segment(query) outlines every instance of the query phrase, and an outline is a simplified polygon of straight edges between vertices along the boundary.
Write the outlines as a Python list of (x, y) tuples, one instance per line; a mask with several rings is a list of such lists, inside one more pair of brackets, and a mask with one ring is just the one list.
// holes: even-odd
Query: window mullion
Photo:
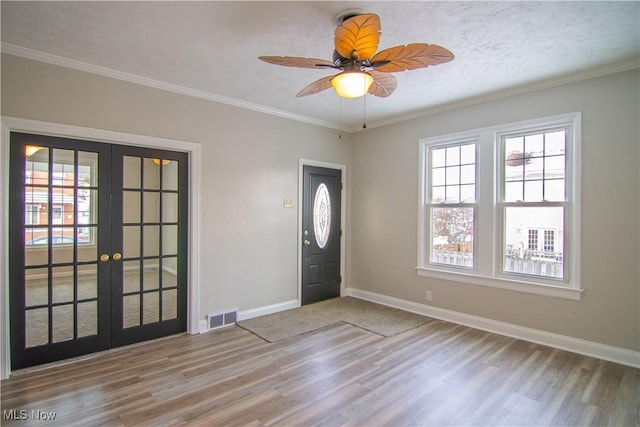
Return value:
[(494, 132), (484, 132), (478, 136), (477, 149), (478, 166), (476, 174), (477, 196), (476, 222), (474, 226), (475, 234), (476, 271), (483, 276), (492, 276), (494, 272), (494, 263), (496, 239), (495, 227), (497, 223), (495, 214), (496, 192), (494, 188), (494, 183), (496, 179)]

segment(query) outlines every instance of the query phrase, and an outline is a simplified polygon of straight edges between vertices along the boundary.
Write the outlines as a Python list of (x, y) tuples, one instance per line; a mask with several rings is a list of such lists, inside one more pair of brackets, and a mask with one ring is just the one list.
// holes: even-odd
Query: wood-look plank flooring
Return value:
[[(271, 344), (237, 326), (195, 336), (182, 335), (101, 355), (85, 360), (16, 375), (2, 382), (2, 425), (73, 425), (154, 426), (177, 425), (234, 426), (356, 426), (499, 425), (638, 426), (640, 406), (640, 370), (438, 320), (431, 320), (425, 325), (395, 336), (386, 338), (345, 323), (338, 323), (286, 341)], [(34, 420), (32, 411), (55, 412), (54, 421), (42, 422)], [(22, 409), (27, 413), (27, 420), (8, 420), (20, 416)]]

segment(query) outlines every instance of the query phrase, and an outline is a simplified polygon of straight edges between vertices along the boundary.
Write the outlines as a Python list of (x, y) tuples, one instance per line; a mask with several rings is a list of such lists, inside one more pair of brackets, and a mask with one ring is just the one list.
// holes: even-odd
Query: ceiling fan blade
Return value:
[(374, 79), (368, 91), (369, 94), (379, 97), (385, 98), (391, 95), (395, 90), (397, 86), (397, 81), (396, 77), (388, 73), (373, 71), (368, 72)]
[(454, 54), (447, 49), (437, 45), (422, 43), (414, 43), (403, 46), (397, 46), (383, 50), (378, 53), (371, 59), (370, 64), (376, 71), (385, 72), (396, 72), (426, 67), (439, 64), (450, 61), (454, 58)]
[(341, 69), (332, 62), (327, 60), (311, 58), (280, 56), (259, 56), (258, 59), (268, 63), (284, 66), (304, 68), (334, 68)]
[(349, 59), (354, 59), (359, 61), (363, 61), (370, 58), (375, 54), (379, 43), (381, 26), (379, 17), (374, 14), (363, 14), (347, 19), (335, 29), (334, 36), (335, 50), (343, 57)]
[(333, 75), (324, 77), (314, 82), (307, 86), (298, 93), (295, 97), (301, 97), (314, 94), (323, 91), (332, 87), (331, 81), (334, 76)]

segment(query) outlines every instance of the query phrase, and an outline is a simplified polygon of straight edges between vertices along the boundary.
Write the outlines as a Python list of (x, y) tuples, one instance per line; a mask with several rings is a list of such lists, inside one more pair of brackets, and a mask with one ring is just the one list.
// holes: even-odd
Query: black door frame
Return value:
[(303, 198), (304, 190), (303, 179), (304, 175), (303, 172), (304, 166), (320, 167), (330, 169), (340, 170), (341, 174), (343, 187), (341, 193), (341, 221), (340, 228), (342, 232), (340, 243), (340, 274), (342, 278), (340, 285), (340, 296), (346, 296), (346, 272), (345, 268), (346, 264), (346, 238), (348, 231), (346, 226), (347, 222), (346, 202), (347, 198), (347, 165), (301, 158), (299, 160), (298, 183), (298, 212), (297, 255), (298, 274), (297, 275), (297, 305), (302, 306), (302, 268), (303, 246), (304, 237), (302, 228), (303, 218)]
[[(83, 139), (74, 139), (22, 132), (10, 132), (9, 205), (16, 209), (25, 205), (24, 194), (24, 163), (15, 163), (24, 157), (24, 151), (29, 144), (52, 148), (48, 152), (49, 162), (53, 161), (52, 149), (66, 149), (99, 153), (97, 166), (99, 183), (86, 188), (98, 189), (97, 238), (95, 260), (53, 262), (51, 245), (47, 264), (25, 266), (23, 219), (25, 214), (9, 214), (9, 254), (10, 328), (12, 368), (17, 369), (93, 353), (128, 344), (144, 341), (185, 331), (187, 326), (188, 204), (188, 157), (186, 153), (152, 148), (113, 144)], [(97, 258), (101, 254), (109, 254), (123, 251), (122, 231), (113, 232), (112, 227), (123, 228), (122, 210), (123, 202), (122, 162), (124, 155), (175, 160), (180, 163), (177, 172), (178, 185), (176, 189), (167, 191), (178, 195), (178, 209), (175, 223), (170, 221), (171, 227), (178, 227), (177, 258), (171, 253), (168, 258), (178, 260), (177, 302), (177, 317), (173, 319), (159, 319), (155, 322), (123, 329), (122, 263), (115, 256), (107, 261)], [(41, 346), (25, 350), (26, 328), (24, 314), (26, 310), (24, 273), (25, 269), (40, 269), (44, 267), (49, 270), (49, 298), (45, 305), (49, 305), (48, 334), (51, 341), (53, 332), (51, 303), (55, 307), (75, 306), (78, 302), (52, 302), (51, 273), (53, 267), (71, 267), (75, 270), (85, 265), (95, 265), (97, 272), (96, 296), (87, 299), (96, 303), (96, 335), (75, 338), (70, 341), (46, 344), (46, 351)], [(164, 291), (160, 285), (158, 290), (141, 290), (140, 299), (148, 293), (161, 295), (166, 292), (173, 292), (174, 286)], [(162, 264), (163, 255), (148, 256), (140, 254), (133, 260), (156, 259)], [(160, 192), (162, 177), (160, 173), (159, 190), (147, 189), (137, 191)], [(160, 312), (163, 299), (158, 296)], [(139, 218), (140, 224), (146, 223), (144, 219)], [(50, 233), (52, 224), (47, 222)], [(83, 298), (73, 295), (84, 303)]]
[(200, 192), (202, 163), (200, 144), (181, 140), (161, 138), (137, 134), (13, 117), (2, 115), (0, 123), (0, 198), (6, 208), (0, 210), (0, 300), (7, 302), (0, 309), (0, 379), (7, 379), (11, 373), (11, 343), (9, 326), (10, 312), (8, 304), (9, 292), (8, 271), (9, 267), (8, 254), (8, 244), (9, 154), (9, 136), (11, 132), (21, 132), (75, 139), (82, 139), (118, 145), (130, 145), (142, 147), (163, 149), (187, 153), (189, 157), (189, 234), (188, 277), (187, 288), (188, 296), (187, 311), (187, 333), (196, 334), (200, 332), (200, 311), (199, 307), (200, 289), (193, 284), (200, 281), (200, 204), (198, 196)]

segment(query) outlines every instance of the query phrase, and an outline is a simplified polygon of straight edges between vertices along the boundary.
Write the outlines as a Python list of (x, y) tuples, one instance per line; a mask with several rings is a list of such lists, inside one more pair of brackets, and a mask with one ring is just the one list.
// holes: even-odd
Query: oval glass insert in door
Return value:
[(178, 247), (177, 240), (178, 218), (178, 161), (172, 160), (132, 156), (123, 156), (123, 272), (123, 329), (130, 328), (177, 318), (178, 312)]
[(315, 194), (313, 206), (313, 225), (314, 233), (318, 247), (323, 250), (326, 247), (330, 237), (331, 221), (331, 198), (327, 186), (322, 182), (318, 187)]

